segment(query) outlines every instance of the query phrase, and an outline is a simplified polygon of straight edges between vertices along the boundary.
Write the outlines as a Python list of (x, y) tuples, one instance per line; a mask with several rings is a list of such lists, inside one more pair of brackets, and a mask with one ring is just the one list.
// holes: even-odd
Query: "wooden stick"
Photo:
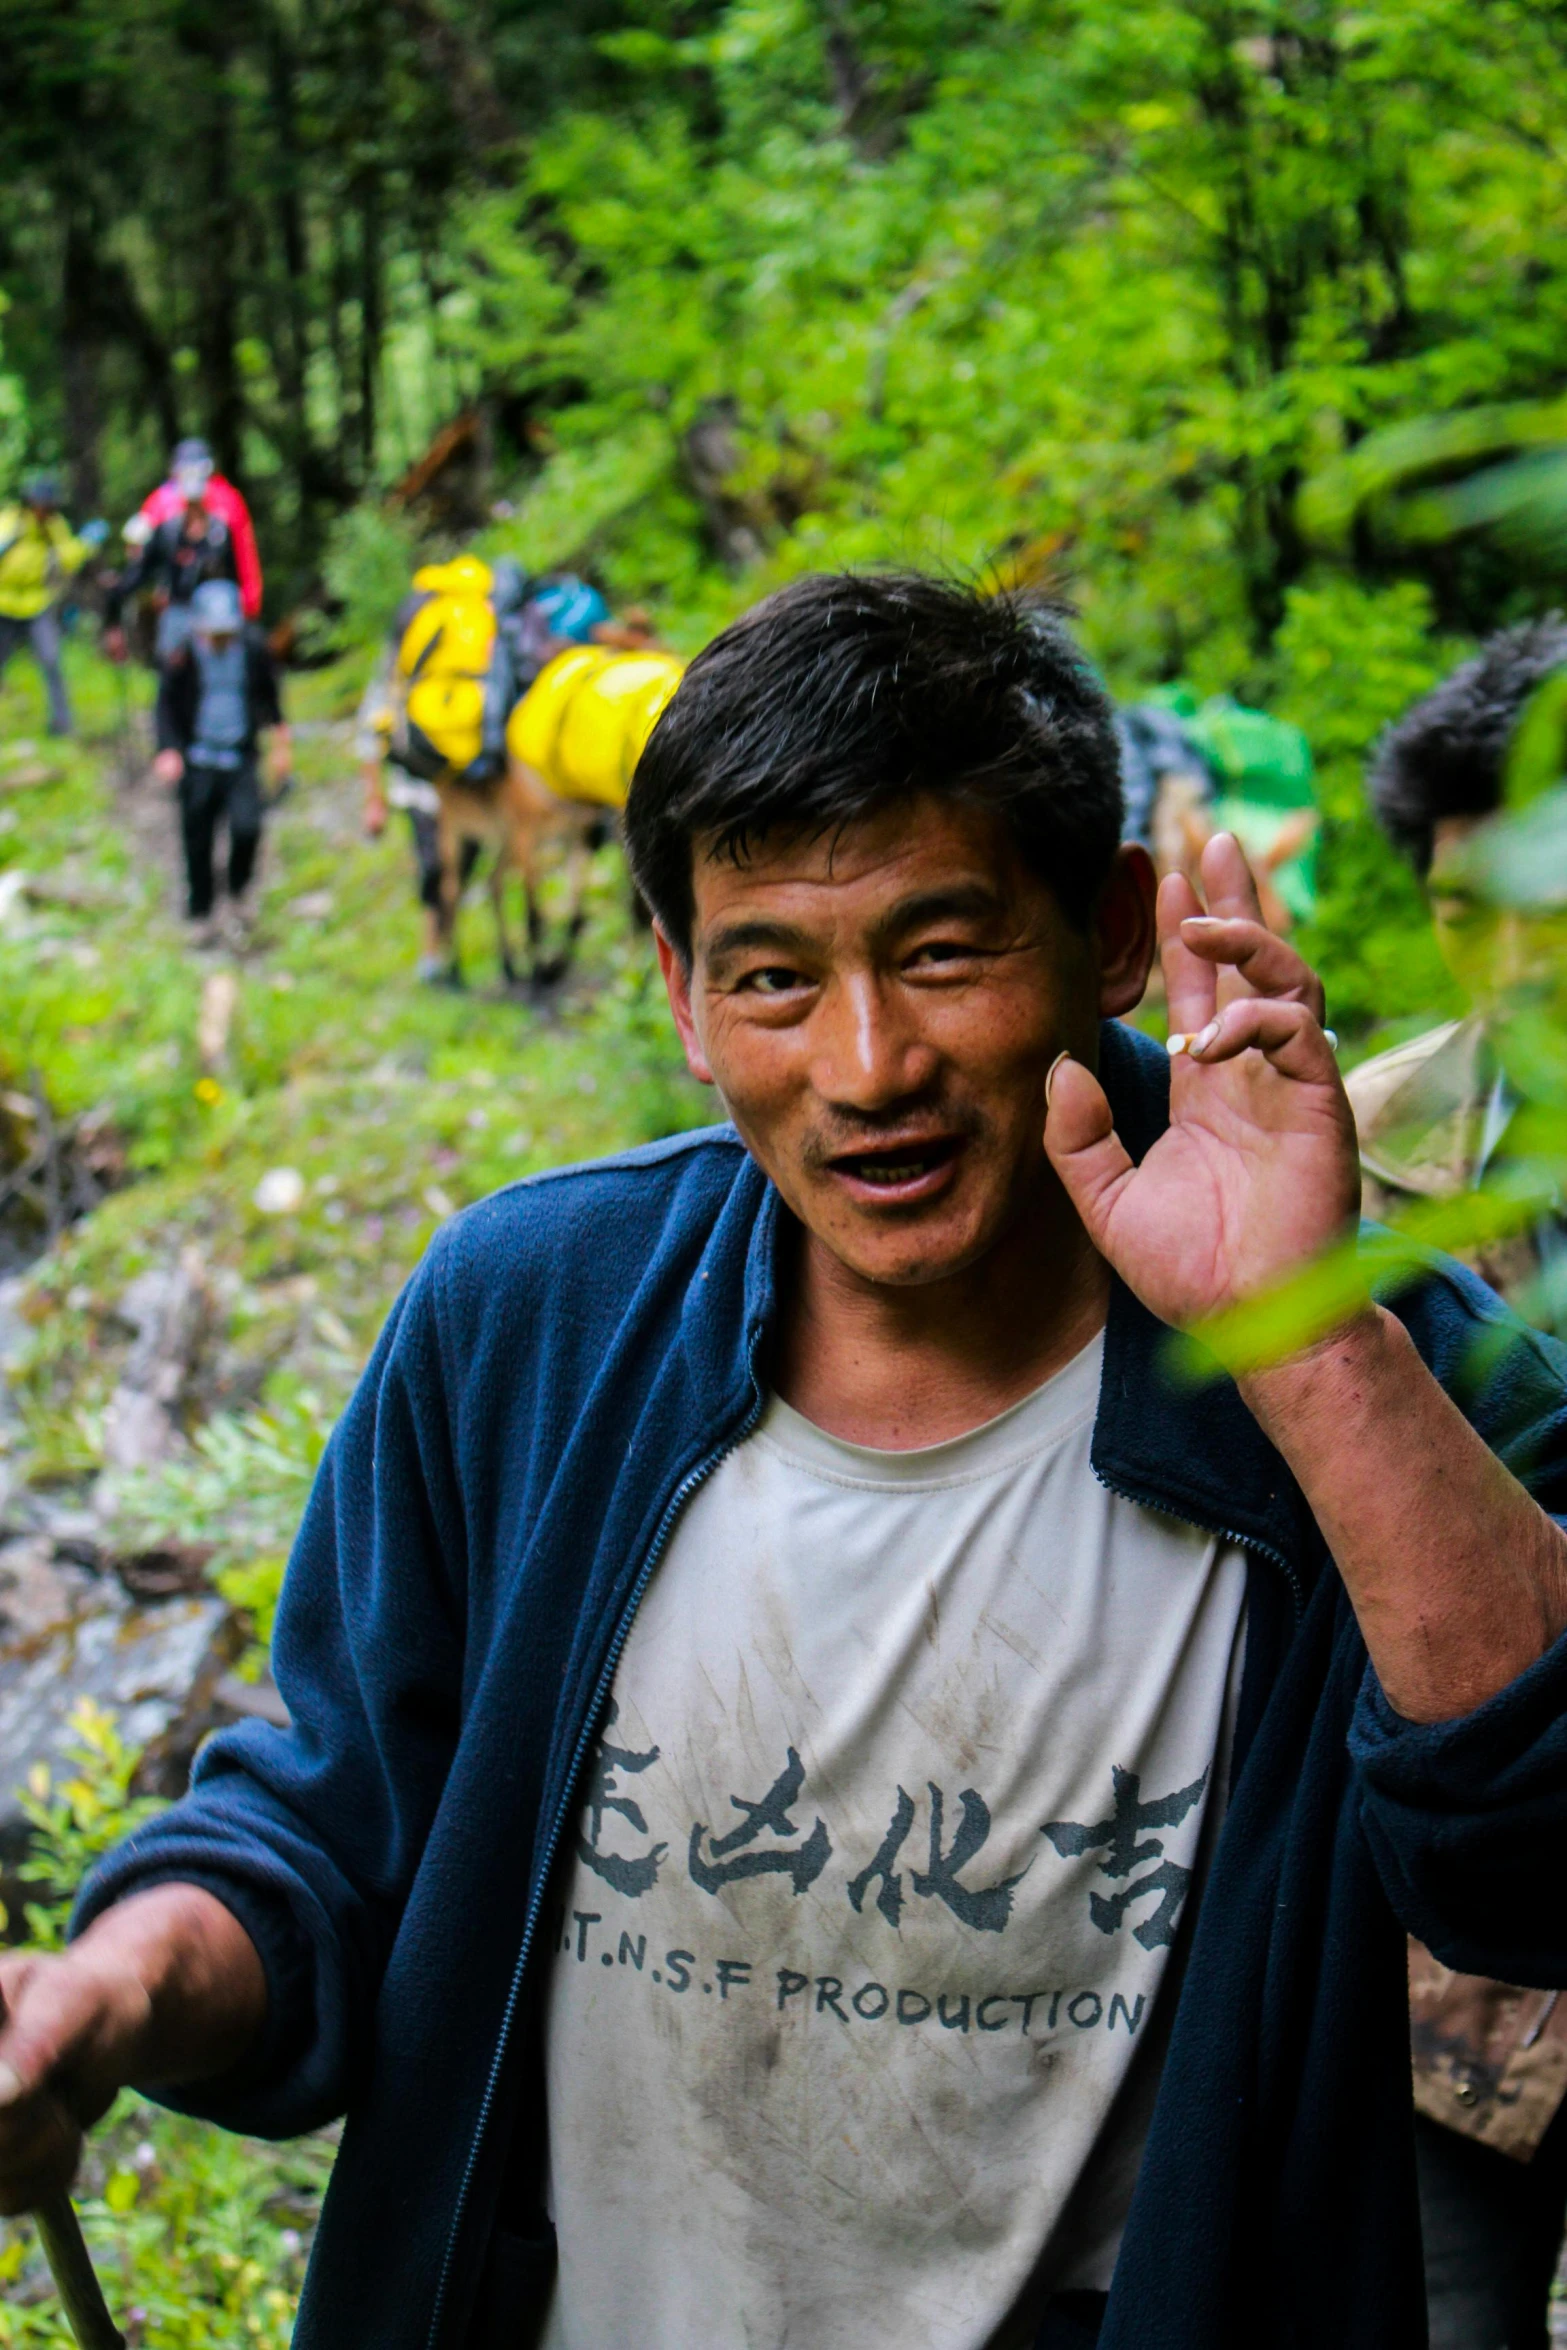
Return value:
[(69, 2195), (63, 2191), (47, 2199), (32, 2215), (67, 2319), (80, 2350), (126, 2350), (125, 2340), (110, 2315)]

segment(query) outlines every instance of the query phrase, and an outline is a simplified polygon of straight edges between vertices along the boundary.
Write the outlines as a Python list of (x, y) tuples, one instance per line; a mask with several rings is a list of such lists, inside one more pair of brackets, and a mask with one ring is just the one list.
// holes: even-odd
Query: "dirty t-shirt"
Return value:
[(1223, 1736), (1244, 1608), (1244, 1560), (1203, 1533), (1108, 1493), (1089, 1466), (1103, 1342), (1097, 1341), (1025, 1402), (959, 1440), (895, 1454), (836, 1441), (778, 1400), (688, 1505), (633, 1625), (557, 1899), (546, 2029), (551, 2207), (561, 2248), (546, 2349), (965, 2350), (1029, 2342), (1047, 2291), (1108, 2285), (1157, 2074), (1160, 1988), (1224, 1768)]

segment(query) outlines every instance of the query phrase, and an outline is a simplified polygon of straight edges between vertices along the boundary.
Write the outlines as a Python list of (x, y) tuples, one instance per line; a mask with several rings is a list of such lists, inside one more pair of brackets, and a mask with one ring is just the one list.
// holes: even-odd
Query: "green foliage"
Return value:
[[(18, 376), (0, 367), (0, 480), (10, 476), (20, 467), (27, 443), (27, 408), (24, 387)], [(0, 291), (0, 322), (3, 322), (8, 303), (5, 294)]]
[(1367, 807), (1362, 778), (1365, 760), (1381, 729), (1438, 680), (1462, 649), (1435, 632), (1428, 593), (1412, 581), (1372, 590), (1339, 575), (1291, 590), (1273, 654), (1278, 709), (1307, 729), (1317, 758), (1317, 796), (1323, 813), (1322, 892), (1315, 918), (1300, 933), (1301, 948), (1325, 974), (1335, 1025), (1350, 1035), (1384, 1024), (1450, 1017), (1463, 1007), (1438, 953), (1423, 893), (1412, 873), (1380, 833)]
[(679, 38), (643, 26), (608, 49), (624, 71), (613, 106), (560, 108), (530, 144), (516, 184), (471, 195), (459, 219), (465, 252), (444, 329), (492, 384), (528, 383), (540, 469), (507, 533), (526, 553), (597, 562), (622, 591), (663, 597), (692, 641), (741, 598), (809, 563), (915, 558), (1056, 575), (1081, 596), (1090, 637), (1119, 683), (1181, 673), (1253, 699), (1310, 550), (1294, 508), (1298, 484), (1385, 418), (1535, 390), (1567, 328), (1554, 261), (1563, 222), (1546, 130), (1567, 112), (1567, 64), (1555, 20), (1497, 10), (1480, 23), (1447, 0), (1317, 11), (1308, 25), (1283, 8), (1112, 10), (1093, 0), (923, 12), (738, 0)]
[[(34, 1947), (55, 1951), (64, 1945), (69, 1896), (98, 1857), (163, 1807), (151, 1799), (132, 1800), (130, 1789), (140, 1755), (120, 1738), (114, 1715), (83, 1698), (70, 1717), (75, 1743), (68, 1751), (73, 1776), (57, 1784), (44, 1764), (34, 1768), (21, 1804), (34, 1830), (34, 1849), (18, 1870), (22, 1882), (45, 1888), (44, 1896), (24, 1905), (28, 1941)], [(0, 1931), (8, 1923), (0, 1910)]]
[(1299, 503), (1302, 526), (1322, 543), (1344, 547), (1357, 524), (1397, 544), (1442, 542), (1484, 523), (1511, 533), (1519, 543), (1560, 538), (1567, 495), (1567, 403), (1553, 402), (1484, 404), (1442, 416), (1410, 418), (1372, 434), (1306, 484)]
[(387, 631), (419, 558), (417, 533), (407, 519), (378, 503), (356, 504), (334, 523), (328, 534), (322, 560), (322, 577), (329, 596), (343, 609), (332, 630), (335, 643), (358, 650), (378, 645)]
[[(127, 2094), (92, 2138), (75, 2197), (111, 2306), (138, 2350), (230, 2350), (237, 2341), (284, 2350), (292, 2329), (308, 2244), (333, 2155), (330, 2138), (314, 2138), (286, 2148), (258, 2145), (160, 2111)], [(72, 1776), (57, 1786), (40, 1770), (24, 1799), (36, 1842), (22, 1873), (44, 1896), (26, 1905), (30, 1943), (45, 1952), (60, 1948), (74, 1890), (96, 1857), (162, 1806), (129, 1794), (138, 1756), (121, 1741), (113, 1716), (86, 1703), (73, 1716)], [(29, 2223), (0, 2221), (0, 2350), (68, 2350), (70, 2338)]]
[(212, 1549), (210, 1572), (221, 1594), (249, 1620), (259, 1658), (268, 1650), (287, 1555), (331, 1428), (322, 1397), (310, 1389), (285, 1390), (266, 1412), (216, 1413), (192, 1432), (190, 1452), (118, 1478), (115, 1489), (116, 1534), (127, 1550), (148, 1549), (167, 1542), (197, 1542)]

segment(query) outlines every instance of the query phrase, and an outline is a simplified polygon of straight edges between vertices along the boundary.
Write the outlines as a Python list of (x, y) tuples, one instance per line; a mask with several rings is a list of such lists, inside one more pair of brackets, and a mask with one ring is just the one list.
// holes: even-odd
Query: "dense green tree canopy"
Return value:
[[(1503, 1), (1478, 13), (1448, 0), (1115, 6), (1095, 0), (600, 0), (590, 7), (497, 0), (459, 11), (446, 0), (279, 0), (238, 12), (201, 0), (18, 0), (9, 14), (0, 247), (10, 349), (29, 389), (37, 452), (69, 461), (79, 502), (126, 505), (177, 429), (204, 429), (250, 488), (296, 592), (333, 514), (396, 476), (446, 417), (479, 401), (497, 489), (518, 501), (529, 552), (597, 561), (617, 587), (707, 616), (726, 606), (726, 584), (827, 558), (899, 555), (1051, 572), (1074, 582), (1107, 649), (1147, 673), (1208, 664), (1229, 683), (1266, 656), (1316, 553), (1300, 524), (1300, 482), (1387, 421), (1557, 393), (1563, 361), (1567, 10)], [(1412, 546), (1363, 529), (1338, 549), (1365, 577), (1420, 576), (1455, 623), (1488, 619), (1502, 594), (1548, 594), (1471, 531)]]

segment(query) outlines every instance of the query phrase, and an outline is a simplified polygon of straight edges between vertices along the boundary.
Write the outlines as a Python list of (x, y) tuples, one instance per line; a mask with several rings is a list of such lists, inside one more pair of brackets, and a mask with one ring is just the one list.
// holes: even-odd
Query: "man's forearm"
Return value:
[(1567, 1538), (1492, 1454), (1430, 1374), (1400, 1322), (1378, 1307), (1303, 1356), (1243, 1380), (1240, 1389), (1261, 1426), (1290, 1465), (1340, 1569), (1383, 1689), (1393, 1708), (1410, 1720), (1429, 1723), (1457, 1718), (1494, 1695), (1534, 1662), (1567, 1627)]

